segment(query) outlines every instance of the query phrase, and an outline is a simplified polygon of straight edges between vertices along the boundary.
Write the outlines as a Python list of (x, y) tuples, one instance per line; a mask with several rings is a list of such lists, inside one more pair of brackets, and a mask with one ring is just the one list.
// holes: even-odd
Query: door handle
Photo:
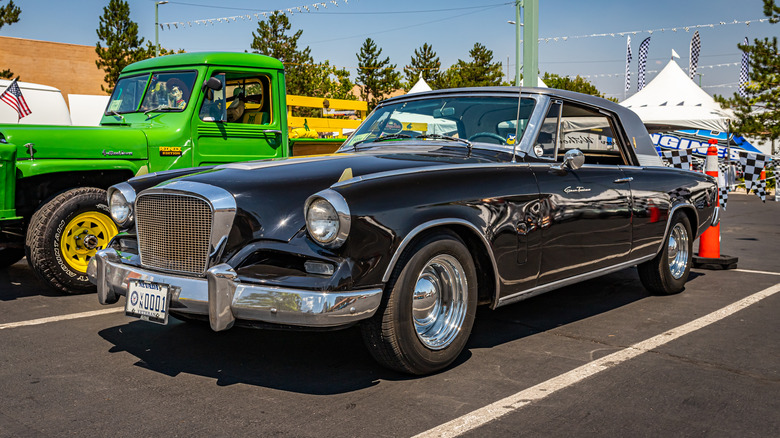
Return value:
[(283, 131), (279, 130), (275, 130), (267, 129), (262, 131), (265, 134), (270, 134), (281, 135)]
[(621, 178), (614, 180), (614, 183), (627, 183), (633, 181), (633, 177), (627, 177), (625, 178)]

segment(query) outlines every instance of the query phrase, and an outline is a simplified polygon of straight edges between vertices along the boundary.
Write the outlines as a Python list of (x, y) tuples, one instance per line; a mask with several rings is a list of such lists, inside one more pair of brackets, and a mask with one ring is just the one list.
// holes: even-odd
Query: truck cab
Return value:
[[(86, 265), (97, 250), (104, 248), (118, 230), (109, 216), (105, 189), (114, 184), (147, 173), (214, 165), (223, 163), (290, 156), (283, 63), (271, 57), (245, 53), (204, 52), (170, 55), (141, 61), (127, 66), (120, 75), (98, 127), (0, 124), (0, 267), (10, 266), (25, 255), (36, 274), (53, 288), (66, 293), (94, 291), (86, 275)], [(180, 170), (184, 175), (198, 170)]]

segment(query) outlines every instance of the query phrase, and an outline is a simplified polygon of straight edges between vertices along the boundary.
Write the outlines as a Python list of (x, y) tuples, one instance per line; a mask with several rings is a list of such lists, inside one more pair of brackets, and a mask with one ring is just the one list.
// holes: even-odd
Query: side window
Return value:
[(200, 110), (201, 119), (205, 121), (218, 121), (230, 123), (237, 123), (261, 125), (271, 124), (273, 119), (270, 88), (270, 78), (264, 74), (243, 72), (225, 72), (213, 76), (218, 78), (224, 85), (222, 90), (213, 93), (213, 96), (207, 95)]
[(614, 135), (613, 122), (611, 118), (594, 109), (566, 103), (562, 109), (560, 131), (561, 140), (558, 154), (559, 160), (568, 149), (579, 149), (585, 154), (587, 164), (604, 164), (613, 165), (626, 164), (619, 139)]
[(534, 152), (537, 157), (555, 159), (556, 147), (556, 138), (558, 134), (558, 125), (561, 106), (561, 102), (555, 102), (550, 107), (534, 144)]

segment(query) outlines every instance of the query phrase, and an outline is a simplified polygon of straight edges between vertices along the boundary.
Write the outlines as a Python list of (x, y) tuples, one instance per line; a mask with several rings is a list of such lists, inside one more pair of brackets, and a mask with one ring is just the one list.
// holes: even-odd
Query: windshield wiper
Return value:
[(422, 134), (416, 137), (418, 139), (439, 139), (451, 141), (460, 142), (466, 144), (470, 153), (472, 148), (472, 142), (466, 139), (446, 135), (436, 134)]
[(114, 110), (110, 110), (106, 112), (108, 113), (106, 114), (119, 117), (124, 123), (125, 119), (123, 115)]
[(144, 111), (144, 115), (148, 115), (151, 112), (161, 111), (159, 112), (165, 111), (180, 110), (180, 108), (165, 106), (161, 106), (153, 108), (152, 108), (148, 110)]
[(379, 142), (387, 140), (397, 139), (404, 138), (411, 138), (411, 135), (400, 133), (396, 134), (384, 135), (371, 139), (367, 139), (358, 141), (352, 144), (354, 148), (359, 144), (366, 142)]

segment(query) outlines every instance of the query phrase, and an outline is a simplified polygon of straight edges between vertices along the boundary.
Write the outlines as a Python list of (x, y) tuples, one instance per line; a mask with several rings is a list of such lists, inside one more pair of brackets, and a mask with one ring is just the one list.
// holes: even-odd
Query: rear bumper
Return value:
[(241, 282), (233, 269), (225, 263), (208, 269), (206, 278), (180, 276), (152, 271), (123, 263), (118, 252), (109, 248), (98, 252), (90, 262), (87, 272), (91, 282), (97, 285), (99, 303), (104, 304), (113, 304), (122, 296), (126, 296), (130, 280), (142, 280), (169, 285), (171, 292), (170, 310), (195, 315), (208, 315), (212, 330), (219, 331), (229, 329), (237, 320), (258, 321), (277, 324), (306, 327), (336, 327), (372, 317), (381, 302), (382, 289), (333, 292), (326, 292), (259, 285)]

